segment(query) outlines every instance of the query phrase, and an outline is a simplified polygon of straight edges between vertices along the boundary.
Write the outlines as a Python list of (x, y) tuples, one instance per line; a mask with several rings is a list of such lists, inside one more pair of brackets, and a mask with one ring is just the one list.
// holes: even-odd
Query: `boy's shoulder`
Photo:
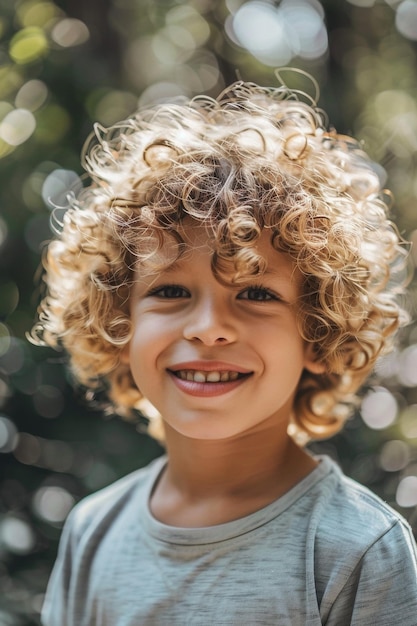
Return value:
[(344, 474), (335, 462), (327, 459), (330, 471), (331, 480), (323, 482), (323, 497), (318, 505), (317, 514), (320, 520), (317, 526), (317, 549), (323, 548), (328, 556), (333, 550), (337, 555), (347, 549), (356, 560), (362, 558), (365, 553), (388, 534), (407, 537), (411, 535), (409, 525), (402, 516), (381, 498), (370, 490)]
[(90, 526), (107, 525), (116, 517), (124, 511), (130, 502), (141, 499), (141, 494), (147, 494), (149, 486), (154, 482), (165, 462), (165, 457), (156, 458), (146, 466), (134, 471), (96, 492), (83, 498), (71, 511), (68, 521), (71, 525), (72, 533), (78, 536), (82, 535)]
[(347, 519), (353, 518), (352, 522), (361, 523), (366, 519), (370, 525), (381, 527), (381, 530), (386, 530), (398, 521), (403, 521), (403, 517), (380, 497), (366, 487), (344, 474), (335, 462), (330, 461), (330, 464), (337, 477), (335, 488), (332, 491), (332, 497), (329, 503), (332, 505), (333, 514), (337, 514), (342, 518), (346, 519), (345, 515), (348, 511), (352, 514), (347, 517)]
[[(329, 467), (328, 479), (323, 481), (320, 487), (321, 493), (309, 523), (309, 528), (312, 539), (309, 544), (310, 554), (313, 563), (316, 594), (320, 604), (323, 615), (328, 615), (339, 598), (356, 596), (356, 591), (364, 580), (369, 582), (367, 589), (380, 590), (382, 595), (387, 589), (387, 573), (392, 571), (393, 576), (402, 572), (402, 579), (410, 582), (409, 594), (412, 594), (416, 579), (417, 556), (415, 543), (410, 526), (402, 516), (378, 496), (365, 487), (343, 474), (336, 464), (328, 459), (326, 463)], [(372, 623), (367, 620), (373, 610), (371, 603), (363, 623)], [(369, 604), (369, 591), (363, 601)]]

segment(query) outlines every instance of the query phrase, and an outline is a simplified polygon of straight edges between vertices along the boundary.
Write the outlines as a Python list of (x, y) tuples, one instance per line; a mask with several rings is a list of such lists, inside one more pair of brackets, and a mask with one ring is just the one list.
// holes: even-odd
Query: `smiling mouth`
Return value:
[(223, 382), (221, 383), (233, 382), (244, 377), (248, 377), (251, 373), (240, 373), (236, 371), (211, 371), (191, 370), (186, 369), (182, 370), (172, 371), (175, 376), (181, 380), (200, 383), (216, 383)]

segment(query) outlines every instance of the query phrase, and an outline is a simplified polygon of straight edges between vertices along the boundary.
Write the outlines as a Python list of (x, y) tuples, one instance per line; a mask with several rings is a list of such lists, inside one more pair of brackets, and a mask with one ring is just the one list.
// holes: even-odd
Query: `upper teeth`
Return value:
[(208, 382), (216, 383), (214, 382), (227, 382), (236, 380), (240, 374), (236, 371), (207, 371), (185, 370), (179, 370), (175, 372), (177, 376), (183, 380), (205, 383)]

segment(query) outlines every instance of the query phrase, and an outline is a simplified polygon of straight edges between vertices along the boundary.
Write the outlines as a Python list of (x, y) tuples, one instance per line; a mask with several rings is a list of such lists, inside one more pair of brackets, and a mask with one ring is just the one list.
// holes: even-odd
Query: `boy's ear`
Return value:
[(317, 355), (317, 348), (316, 344), (312, 343), (307, 343), (305, 350), (305, 367), (310, 373), (315, 374), (321, 374), (325, 373), (326, 369), (326, 365), (321, 361), (319, 359)]

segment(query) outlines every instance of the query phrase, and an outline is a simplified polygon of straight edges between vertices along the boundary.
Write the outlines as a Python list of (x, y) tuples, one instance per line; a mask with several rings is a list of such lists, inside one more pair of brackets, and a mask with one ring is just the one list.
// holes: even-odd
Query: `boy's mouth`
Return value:
[(179, 363), (167, 370), (172, 377), (173, 381), (178, 389), (183, 393), (190, 396), (207, 398), (214, 397), (228, 393), (243, 384), (245, 380), (252, 376), (254, 372), (230, 363), (215, 361), (210, 362), (204, 361), (191, 361)]
[(240, 373), (236, 371), (228, 371), (220, 370), (208, 371), (185, 369), (172, 371), (174, 375), (182, 380), (201, 383), (233, 382), (241, 378), (249, 376), (249, 373)]

